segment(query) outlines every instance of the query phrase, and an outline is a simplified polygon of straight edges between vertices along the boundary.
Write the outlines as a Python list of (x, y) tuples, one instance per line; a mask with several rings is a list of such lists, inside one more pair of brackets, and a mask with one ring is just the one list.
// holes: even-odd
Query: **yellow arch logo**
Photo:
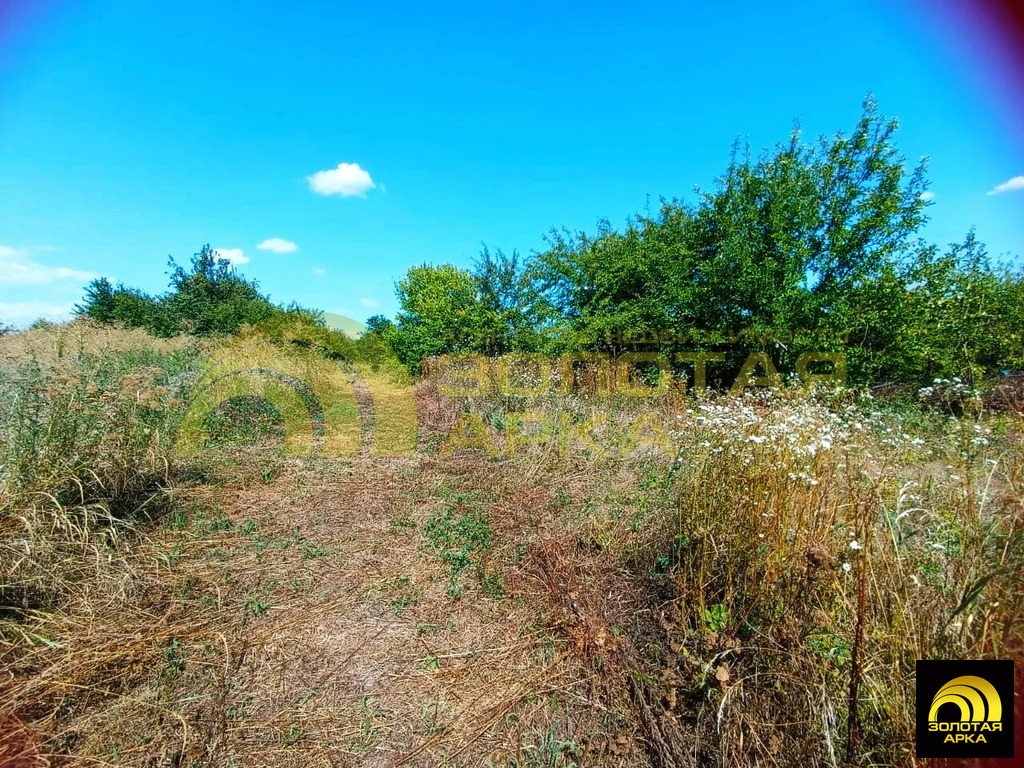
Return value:
[(197, 381), (195, 393), (179, 429), (176, 451), (179, 456), (199, 456), (207, 441), (206, 418), (223, 403), (235, 397), (256, 397), (274, 406), (284, 420), (284, 454), (290, 456), (353, 456), (359, 453), (363, 432), (363, 420), (354, 382), (360, 382), (369, 394), (373, 436), (369, 453), (376, 456), (406, 456), (415, 451), (417, 436), (415, 393), (410, 383), (396, 376), (397, 366), (391, 368), (351, 362), (349, 372), (317, 348), (317, 328), (298, 323), (268, 333), (256, 328), (232, 338), (212, 355)]
[(971, 675), (957, 677), (946, 683), (933, 697), (928, 717), (929, 722), (936, 722), (939, 708), (944, 704), (952, 703), (959, 707), (960, 715), (960, 722), (997, 722), (1002, 720), (1002, 705), (998, 693), (993, 685), (981, 677)]

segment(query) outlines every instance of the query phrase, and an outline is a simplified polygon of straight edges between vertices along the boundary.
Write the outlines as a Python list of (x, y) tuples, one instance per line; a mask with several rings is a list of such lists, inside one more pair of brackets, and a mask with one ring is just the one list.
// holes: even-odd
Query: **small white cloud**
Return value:
[(369, 173), (361, 168), (357, 163), (340, 163), (335, 169), (319, 171), (306, 178), (310, 186), (315, 193), (327, 196), (336, 195), (343, 197), (355, 196), (365, 197), (367, 192), (377, 187)]
[(251, 260), (243, 254), (245, 253), (239, 248), (213, 248), (215, 256), (219, 259), (224, 259), (235, 265), (248, 263)]
[(378, 302), (370, 298), (364, 298), (359, 299), (360, 303), (364, 306), (372, 308), (378, 306)]
[(316, 276), (321, 276), (326, 274), (327, 270), (319, 267), (316, 267), (311, 270), (312, 274)]
[(26, 326), (41, 318), (55, 322), (65, 321), (70, 319), (74, 307), (74, 303), (58, 304), (32, 301), (28, 302), (0, 302), (0, 323), (20, 327)]
[(275, 237), (264, 240), (257, 245), (257, 249), (270, 251), (278, 254), (288, 253), (292, 253), (298, 250), (297, 243), (280, 238)]
[(927, 191), (919, 195), (919, 199), (923, 201), (928, 201), (933, 200), (935, 196), (933, 192)]
[(987, 193), (989, 195), (994, 195), (1006, 192), (1019, 191), (1024, 190), (1024, 175), (1020, 175), (1014, 177), (1003, 183), (998, 185)]
[(93, 273), (66, 267), (53, 267), (39, 263), (32, 258), (30, 253), (40, 248), (17, 248), (5, 245), (0, 247), (0, 285), (7, 286), (13, 285), (46, 284), (61, 280), (89, 281), (97, 276)]

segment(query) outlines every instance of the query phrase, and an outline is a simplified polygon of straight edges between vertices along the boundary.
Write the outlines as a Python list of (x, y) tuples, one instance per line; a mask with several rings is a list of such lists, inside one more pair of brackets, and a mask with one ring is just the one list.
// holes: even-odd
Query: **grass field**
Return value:
[[(212, 347), (188, 338), (166, 340), (79, 323), (0, 338), (2, 454), (0, 518), (0, 764), (174, 766), (600, 766), (913, 765), (915, 659), (1020, 657), (1023, 609), (1024, 423), (1014, 411), (992, 412), (953, 382), (937, 383), (924, 405), (848, 390), (811, 393), (795, 390), (695, 400), (672, 392), (655, 401), (618, 401), (578, 392), (526, 403), (498, 397), (446, 398), (430, 376), (416, 384), (419, 442), (411, 456), (376, 456), (368, 447), (375, 424), (356, 369), (346, 370), (363, 410), (361, 451), (350, 457), (288, 457), (281, 454), (282, 419), (259, 401), (241, 399), (210, 414), (206, 451), (194, 459), (175, 455), (176, 431)], [(517, 426), (514, 410), (531, 410), (567, 425), (606, 415), (591, 447), (550, 441), (503, 450)], [(630, 447), (630, 424), (640, 412), (656, 412), (672, 451)], [(452, 448), (448, 434), (469, 413), (501, 453)]]

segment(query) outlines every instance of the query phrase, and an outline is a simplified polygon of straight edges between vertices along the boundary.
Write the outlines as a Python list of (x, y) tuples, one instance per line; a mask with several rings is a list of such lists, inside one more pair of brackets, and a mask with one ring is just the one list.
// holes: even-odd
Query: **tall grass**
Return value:
[[(419, 383), (419, 429), (439, 438), (465, 409), (477, 415), (503, 446), (516, 428), (515, 410), (545, 413), (558, 428), (587, 422), (598, 412), (608, 416), (592, 439), (612, 449), (607, 454), (527, 444), (520, 453), (477, 459), (502, 476), (498, 486), (529, 499), (496, 498), (485, 516), (446, 513), (426, 523), (427, 549), (451, 564), (490, 547), (484, 590), (532, 602), (539, 623), (582, 660), (580, 675), (589, 675), (589, 694), (580, 698), (621, 731), (639, 734), (649, 762), (662, 768), (682, 765), (908, 765), (913, 763), (915, 659), (1010, 658), (1021, 655), (1024, 626), (1024, 424), (1018, 414), (986, 414), (979, 402), (880, 403), (860, 392), (783, 392), (689, 399), (670, 391), (663, 398), (605, 398), (584, 390), (538, 397), (444, 397), (436, 379)], [(152, 661), (159, 645), (187, 633), (185, 619), (207, 631), (222, 619), (186, 617), (178, 624), (159, 624), (144, 609), (119, 633), (108, 626), (137, 586), (130, 557), (133, 527), (160, 512), (183, 404), (206, 371), (204, 351), (185, 341), (161, 342), (117, 331), (45, 329), (45, 334), (0, 340), (0, 659), (13, 645), (47, 647), (22, 665), (20, 690), (7, 701), (10, 714), (53, 710), (66, 694), (60, 683), (85, 689), (127, 658)], [(289, 374), (313, 391), (340, 391), (354, 447), (359, 442), (358, 392), (349, 397), (337, 369), (292, 348), (280, 354), (246, 334), (224, 372), (267, 368)], [(250, 447), (281, 425), (269, 408), (246, 401), (237, 413), (212, 412), (203, 423), (205, 447), (223, 446), (234, 427)], [(669, 426), (670, 455), (616, 450), (629, 424), (639, 414), (656, 411)], [(67, 622), (57, 650), (25, 618), (54, 609), (88, 618)], [(357, 368), (375, 393), (389, 393), (387, 370)], [(374, 430), (387, 431), (384, 415), (403, 409), (376, 407)], [(481, 467), (460, 452), (470, 479)], [(435, 457), (416, 458), (429, 468), (441, 466)]]
[(782, 755), (793, 761), (902, 764), (913, 752), (915, 659), (939, 658), (1008, 658), (1021, 651), (1023, 595), (1020, 588), (1024, 554), (1024, 456), (1019, 422), (991, 421), (976, 415), (952, 418), (936, 414), (884, 412), (868, 402), (833, 411), (807, 398), (774, 400), (730, 400), (703, 406), (678, 437), (685, 458), (677, 483), (676, 531), (671, 544), (677, 627), (691, 653), (723, 659), (726, 685), (714, 696), (718, 716), (706, 726), (722, 739), (721, 764), (738, 765)]
[(141, 517), (156, 512), (168, 474), (175, 420), (200, 352), (180, 342), (158, 344), (136, 332), (105, 331), (77, 324), (4, 339), (0, 364), (0, 584), (0, 606), (7, 615), (49, 608), (69, 596), (88, 574), (103, 575), (119, 559), (116, 547), (119, 538)]
[[(624, 471), (641, 477), (631, 509), (565, 517), (560, 532), (530, 541), (526, 570), (539, 573), (557, 602), (581, 607), (577, 623), (551, 625), (591, 657), (595, 689), (608, 691), (611, 707), (632, 682), (635, 714), (655, 765), (910, 765), (914, 757), (916, 659), (1020, 657), (1024, 644), (1024, 427), (1020, 414), (986, 414), (979, 399), (930, 399), (928, 404), (875, 400), (865, 393), (838, 391), (810, 393), (796, 389), (734, 397), (714, 396), (681, 403), (670, 396), (645, 402), (669, 423), (677, 456), (615, 455), (583, 465), (540, 446), (523, 460), (575, 478), (583, 471), (610, 489)], [(443, 401), (430, 380), (422, 385), (434, 423), (454, 424), (453, 408), (483, 414), (496, 444), (508, 439), (507, 398), (489, 395)], [(638, 406), (572, 394), (517, 403), (522, 410), (569, 413), (575, 421), (606, 407), (612, 424), (628, 422)], [(610, 626), (623, 633), (613, 653), (604, 637)], [(614, 443), (619, 432), (607, 428), (594, 439)], [(618, 595), (626, 591), (635, 605), (624, 614)]]

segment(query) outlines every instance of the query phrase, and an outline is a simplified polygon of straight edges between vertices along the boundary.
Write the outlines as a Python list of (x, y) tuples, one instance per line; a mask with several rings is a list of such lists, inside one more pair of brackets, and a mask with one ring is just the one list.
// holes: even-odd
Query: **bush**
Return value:
[(154, 335), (166, 337), (185, 333), (200, 336), (233, 333), (243, 325), (262, 322), (284, 311), (261, 293), (257, 282), (245, 280), (227, 260), (218, 258), (207, 244), (193, 257), (189, 271), (171, 260), (170, 291), (158, 298), (122, 285), (113, 287), (107, 278), (97, 278), (86, 287), (84, 303), (75, 307), (77, 315), (91, 318), (102, 323), (115, 323), (134, 328), (143, 328)]

